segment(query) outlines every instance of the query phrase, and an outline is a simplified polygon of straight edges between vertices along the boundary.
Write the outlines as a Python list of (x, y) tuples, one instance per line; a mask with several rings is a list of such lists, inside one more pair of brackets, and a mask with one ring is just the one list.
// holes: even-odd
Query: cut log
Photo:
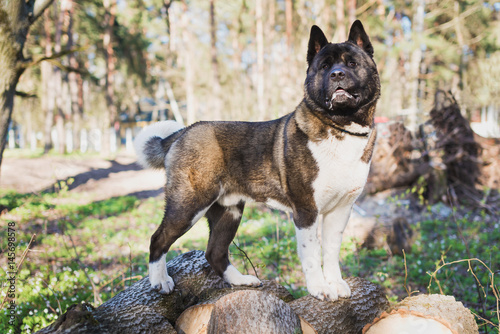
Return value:
[(346, 281), (351, 289), (352, 295), (350, 299), (340, 299), (334, 302), (320, 301), (309, 295), (298, 299), (289, 303), (292, 309), (300, 316), (310, 323), (319, 334), (356, 334), (360, 333), (363, 327), (378, 316), (389, 307), (389, 303), (382, 289), (378, 286), (362, 278), (347, 278)]
[(226, 295), (219, 299), (214, 305), (207, 331), (208, 334), (233, 334), (246, 333), (250, 334), (267, 333), (285, 334), (292, 333), (302, 333), (299, 316), (294, 312), (290, 306), (275, 296), (260, 291), (250, 290), (242, 290)]
[(214, 308), (214, 304), (199, 304), (191, 307), (184, 311), (178, 319), (175, 328), (179, 334), (206, 334), (208, 329), (208, 324), (210, 320), (212, 312)]
[(402, 333), (409, 334), (418, 334), (423, 332), (435, 334), (458, 334), (458, 332), (452, 329), (450, 324), (438, 318), (431, 317), (421, 313), (413, 311), (409, 311), (401, 309), (390, 313), (384, 312), (374, 323), (366, 326), (363, 330), (363, 334), (398, 334)]
[[(207, 334), (209, 325), (213, 313), (218, 317), (211, 322), (217, 322), (222, 321), (235, 333), (240, 333), (266, 332), (271, 327), (276, 325), (276, 319), (272, 317), (285, 318), (290, 318), (290, 311), (295, 314), (283, 301), (271, 295), (271, 297), (263, 297), (270, 294), (252, 290), (247, 290), (230, 293), (231, 297), (225, 295), (220, 298), (209, 303), (201, 304), (193, 306), (184, 311), (178, 319), (175, 327), (178, 333), (183, 334)], [(313, 327), (303, 318), (299, 317), (302, 333), (307, 334), (317, 334)], [(257, 297), (261, 303), (256, 303), (252, 301), (248, 301), (250, 295), (256, 292), (260, 293)], [(228, 307), (231, 308), (240, 316), (235, 318), (231, 316), (232, 312), (219, 314)], [(287, 312), (283, 314), (276, 314), (276, 309), (283, 309)], [(252, 313), (259, 313), (257, 319), (251, 319)], [(229, 298), (232, 302), (232, 306), (228, 306), (226, 302)], [(218, 304), (218, 312), (212, 313)], [(242, 322), (239, 317), (249, 318)], [(280, 330), (272, 330), (270, 333), (280, 332)], [(252, 321), (254, 324), (247, 324), (246, 321)], [(222, 325), (215, 323), (216, 327)], [(268, 322), (272, 319), (271, 326)], [(295, 315), (291, 317), (295, 320)], [(265, 307), (261, 306), (265, 303)]]
[(410, 334), (421, 333), (424, 328), (426, 333), (449, 334), (475, 334), (479, 333), (477, 324), (474, 317), (468, 309), (464, 307), (462, 303), (455, 300), (453, 296), (435, 295), (420, 295), (406, 298), (394, 307), (389, 313), (385, 312), (370, 324), (366, 325), (363, 330), (363, 334), (394, 334), (404, 332)]

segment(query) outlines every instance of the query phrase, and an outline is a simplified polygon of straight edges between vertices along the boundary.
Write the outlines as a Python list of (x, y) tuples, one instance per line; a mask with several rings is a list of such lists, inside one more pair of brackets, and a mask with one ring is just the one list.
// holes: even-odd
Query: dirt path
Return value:
[(55, 184), (73, 181), (68, 187), (70, 192), (79, 193), (85, 198), (96, 201), (118, 196), (133, 195), (142, 198), (157, 196), (162, 193), (165, 177), (162, 171), (144, 170), (136, 164), (134, 156), (120, 155), (112, 160), (108, 160), (94, 157), (90, 158), (78, 157), (74, 158), (68, 157), (14, 158), (4, 158), (0, 178), (0, 189), (12, 189), (23, 193), (44, 191), (53, 189)]

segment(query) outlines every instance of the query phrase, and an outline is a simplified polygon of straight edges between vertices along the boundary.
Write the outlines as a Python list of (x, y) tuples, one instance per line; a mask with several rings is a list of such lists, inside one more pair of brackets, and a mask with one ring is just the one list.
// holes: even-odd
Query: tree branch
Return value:
[(15, 95), (20, 97), (23, 98), (37, 98), (37, 95), (35, 94), (28, 93), (20, 91), (16, 91), (15, 94)]
[(73, 48), (68, 50), (64, 50), (58, 53), (55, 53), (49, 56), (42, 56), (34, 60), (29, 60), (22, 65), (22, 69), (24, 70), (30, 67), (35, 66), (39, 64), (44, 61), (50, 61), (56, 66), (67, 72), (76, 72), (82, 75), (86, 75), (88, 73), (79, 69), (63, 65), (56, 60), (74, 52), (82, 51), (86, 49), (86, 47), (79, 47), (77, 48)]
[(46, 8), (52, 4), (54, 0), (35, 0), (33, 15), (29, 18), (30, 23), (33, 23), (42, 15)]

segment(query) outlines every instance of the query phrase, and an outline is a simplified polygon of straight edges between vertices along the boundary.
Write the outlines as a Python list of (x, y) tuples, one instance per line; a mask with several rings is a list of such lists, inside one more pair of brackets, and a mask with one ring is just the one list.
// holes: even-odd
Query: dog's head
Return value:
[(321, 29), (314, 25), (311, 30), (307, 56), (308, 67), (305, 88), (306, 101), (311, 104), (314, 110), (319, 110), (323, 115), (334, 119), (340, 117), (353, 116), (365, 106), (372, 104), (377, 100), (380, 94), (380, 83), (376, 65), (373, 59), (373, 47), (359, 19), (353, 23), (350, 30), (348, 41), (335, 44), (329, 43)]

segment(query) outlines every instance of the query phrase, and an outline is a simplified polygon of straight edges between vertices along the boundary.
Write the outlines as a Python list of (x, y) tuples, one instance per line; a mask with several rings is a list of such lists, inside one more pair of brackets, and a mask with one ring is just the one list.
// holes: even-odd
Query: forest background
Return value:
[[(11, 177), (0, 177), (0, 223), (15, 222), (18, 269), (17, 324), (9, 326), (5, 280), (0, 290), (0, 333), (32, 333), (54, 322), (74, 303), (88, 302), (97, 307), (147, 274), (148, 240), (162, 218), (162, 175), (139, 170), (130, 155), (119, 157), (140, 127), (152, 121), (173, 118), (187, 125), (200, 120), (269, 120), (293, 111), (303, 97), (307, 44), (311, 24), (319, 25), (332, 42), (345, 41), (349, 26), (356, 18), (362, 21), (374, 45), (376, 62), (381, 75), (382, 93), (377, 110), (378, 121), (401, 120), (412, 130), (428, 119), (437, 89), (451, 90), (467, 120), (488, 125), (489, 132), (499, 134), (500, 83), (500, 1), (423, 0), (413, 1), (353, 0), (134, 0), (28, 0), (23, 2), (0, 0), (0, 159), (4, 154), (3, 171)], [(476, 314), (481, 334), (499, 330), (499, 300), (492, 295), (493, 274), (498, 274), (500, 234), (498, 189), (483, 188), (479, 208), (463, 207), (454, 202), (409, 204), (408, 197), (421, 195), (418, 184), (384, 199), (377, 214), (391, 214), (389, 206), (398, 206), (411, 223), (416, 239), (405, 259), (381, 247), (369, 250), (351, 239), (343, 243), (342, 271), (347, 276), (365, 277), (383, 287), (391, 303), (417, 291), (454, 295)], [(277, 280), (297, 297), (307, 294), (296, 250), (294, 230), (289, 216), (249, 205), (231, 252), (233, 263), (241, 270), (253, 274), (253, 268), (239, 250), (244, 250), (254, 262), (261, 278)], [(206, 224), (198, 224), (170, 251), (168, 259), (193, 249), (205, 249), (208, 233)], [(7, 238), (0, 238), (0, 278), (6, 273)], [(452, 262), (474, 257), (483, 260), (491, 271), (469, 262)], [(8, 188), (13, 178), (23, 186)], [(43, 170), (47, 179), (31, 177)], [(24, 6), (33, 11), (14, 11)]]

